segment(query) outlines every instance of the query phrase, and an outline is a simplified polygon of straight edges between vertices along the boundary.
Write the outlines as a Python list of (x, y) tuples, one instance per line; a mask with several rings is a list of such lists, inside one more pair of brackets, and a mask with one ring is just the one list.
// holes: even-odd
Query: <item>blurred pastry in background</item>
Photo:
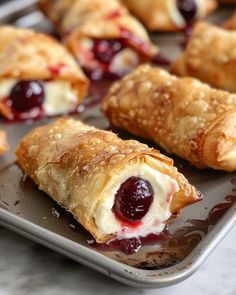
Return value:
[(131, 0), (122, 0), (122, 1), (132, 13), (142, 21), (147, 28), (151, 31), (177, 31), (183, 29), (190, 24), (197, 20), (205, 17), (217, 8), (217, 0), (147, 0), (143, 1)]
[(128, 13), (127, 9), (117, 0), (102, 1), (98, 0), (57, 0), (53, 1), (45, 0), (40, 0), (39, 3), (41, 9), (45, 14), (54, 24), (66, 45), (77, 59), (80, 64), (91, 79), (96, 80), (104, 78), (118, 78), (126, 74), (134, 69), (141, 63), (150, 61), (158, 52), (157, 47), (152, 44), (148, 35), (141, 23)]
[(0, 131), (0, 155), (1, 155), (7, 152), (7, 151), (9, 147), (7, 139), (7, 133), (5, 131), (1, 130)]
[(196, 24), (185, 51), (180, 56), (172, 66), (172, 73), (182, 76), (189, 76), (197, 78), (204, 82), (208, 83), (217, 88), (223, 89), (232, 92), (236, 92), (236, 77), (235, 73), (236, 55), (236, 32), (226, 30), (222, 28), (203, 22)]
[(41, 33), (37, 33), (28, 29), (21, 29), (9, 26), (0, 26), (0, 37), (1, 41), (0, 46), (0, 114), (9, 120), (22, 120), (47, 116), (52, 116), (71, 112), (75, 110), (80, 102), (86, 94), (88, 85), (88, 81), (76, 62), (67, 50), (61, 44), (51, 37)]
[[(236, 30), (236, 11), (234, 11), (234, 12), (230, 18), (224, 23), (224, 28), (230, 30)], [(236, 4), (236, 1), (235, 2)]]

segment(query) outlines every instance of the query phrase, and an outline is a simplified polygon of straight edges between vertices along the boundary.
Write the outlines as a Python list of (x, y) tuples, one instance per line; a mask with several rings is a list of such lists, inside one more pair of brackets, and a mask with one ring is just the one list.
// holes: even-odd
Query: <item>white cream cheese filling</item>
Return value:
[(138, 54), (131, 48), (126, 48), (122, 50), (115, 55), (110, 65), (110, 71), (117, 74), (122, 76), (130, 72), (138, 66), (140, 62)]
[[(73, 90), (69, 81), (64, 81), (59, 80), (55, 81), (45, 81), (41, 82), (44, 88), (45, 96), (44, 101), (42, 107), (46, 115), (53, 116), (51, 115), (56, 115), (69, 112), (74, 110), (76, 106), (77, 102), (77, 96), (74, 90)], [(2, 79), (0, 82), (0, 100), (2, 100), (9, 96), (12, 88), (18, 81), (14, 79)], [(23, 99), (22, 102), (23, 104)]]
[[(125, 168), (121, 174), (112, 177), (113, 179), (112, 183), (105, 189), (104, 194), (103, 202), (99, 204), (94, 215), (95, 222), (99, 230), (103, 234), (115, 234), (118, 239), (125, 239), (133, 237), (144, 237), (151, 233), (156, 234), (162, 232), (165, 226), (165, 222), (171, 217), (170, 206), (173, 194), (179, 190), (178, 184), (167, 175), (163, 174), (144, 163), (139, 163), (141, 164), (130, 165)], [(116, 193), (119, 189), (122, 183), (132, 176), (139, 177), (150, 182), (154, 192), (153, 201), (147, 213), (141, 220), (141, 224), (137, 227), (127, 226), (123, 226), (121, 221), (116, 217), (112, 210), (114, 203)]]
[[(186, 25), (186, 21), (185, 20), (178, 9), (177, 4), (177, 0), (166, 0), (168, 11), (173, 21), (176, 25), (177, 27), (181, 28), (185, 26)], [(206, 4), (203, 2), (206, 0), (195, 0), (197, 7), (196, 18), (200, 18), (204, 16), (206, 7)]]

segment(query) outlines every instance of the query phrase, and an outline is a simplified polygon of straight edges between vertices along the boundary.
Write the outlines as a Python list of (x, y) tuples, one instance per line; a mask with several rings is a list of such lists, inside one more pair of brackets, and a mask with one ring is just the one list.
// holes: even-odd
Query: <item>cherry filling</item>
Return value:
[(123, 183), (121, 185), (115, 196), (115, 201), (112, 210), (118, 219), (122, 221), (128, 222), (130, 223), (141, 220), (145, 216), (149, 209), (149, 208), (153, 201), (154, 192), (152, 187), (150, 183), (146, 180), (142, 179), (138, 177), (130, 177)]
[(177, 0), (177, 7), (184, 19), (185, 19), (186, 23), (189, 23), (194, 20), (195, 17), (197, 13), (197, 5), (195, 0)]
[(124, 45), (121, 41), (112, 39), (110, 40), (98, 40), (94, 40), (94, 42), (93, 52), (95, 59), (96, 59), (102, 63), (111, 63), (112, 60), (117, 53), (121, 51), (124, 47)]
[(39, 81), (31, 80), (33, 81), (20, 81), (15, 84), (12, 89), (10, 93), (9, 99), (11, 102), (12, 106), (16, 111), (21, 112), (25, 112), (30, 110), (36, 107), (41, 107), (43, 103), (45, 96), (45, 94), (43, 86), (41, 82)]
[[(93, 54), (87, 54), (87, 61), (84, 69), (86, 73), (92, 80), (111, 79), (117, 79), (127, 73), (127, 69), (121, 70), (123, 69), (116, 70), (112, 67), (112, 63), (117, 54), (126, 48), (134, 48), (130, 44), (130, 42), (136, 45), (140, 50), (138, 58), (142, 60), (145, 58), (145, 53), (147, 49), (146, 43), (139, 39), (138, 37), (134, 36), (129, 32), (120, 28), (122, 37), (118, 39), (108, 39), (104, 40), (98, 39), (93, 39), (93, 46), (91, 52)], [(126, 62), (132, 69), (133, 65), (133, 59), (128, 56), (124, 57)], [(93, 62), (96, 61), (96, 63)]]

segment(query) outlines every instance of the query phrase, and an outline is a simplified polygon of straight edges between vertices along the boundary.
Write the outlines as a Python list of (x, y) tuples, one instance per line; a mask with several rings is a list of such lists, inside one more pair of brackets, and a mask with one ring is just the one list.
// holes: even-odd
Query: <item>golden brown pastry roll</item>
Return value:
[(195, 28), (184, 53), (180, 55), (180, 56), (173, 65), (171, 71), (175, 74), (182, 76), (192, 76), (210, 84), (215, 87), (233, 92), (236, 92), (236, 78), (235, 71), (236, 53), (235, 49), (236, 45), (236, 32), (231, 32), (207, 23), (198, 23)]
[(140, 67), (134, 72), (112, 86), (108, 94), (103, 101), (102, 109), (112, 124), (120, 128), (127, 130), (136, 135), (153, 140), (169, 153), (175, 154), (187, 160), (199, 168), (209, 167), (222, 170), (231, 171), (236, 170), (236, 95), (211, 88), (207, 85), (195, 79), (189, 78), (178, 78), (163, 70), (145, 65)]
[(126, 9), (119, 1), (115, 0), (104, 1), (98, 0), (56, 0), (52, 1), (46, 0), (39, 0), (40, 6), (43, 11), (56, 26), (68, 47), (77, 59), (88, 75), (93, 79), (97, 79), (111, 77), (120, 77), (133, 69), (139, 64), (150, 60), (157, 53), (158, 49), (152, 44), (146, 31), (140, 23), (128, 13)]
[(95, 238), (97, 242), (105, 242), (113, 238), (126, 239), (133, 237), (145, 236), (151, 233), (160, 233), (164, 228), (165, 224), (172, 214), (179, 211), (183, 207), (195, 202), (200, 199), (195, 188), (189, 184), (183, 175), (179, 173), (173, 165), (173, 161), (145, 145), (133, 140), (123, 140), (117, 137), (114, 133), (97, 129), (69, 118), (63, 118), (52, 124), (38, 128), (29, 133), (20, 143), (16, 151), (17, 163), (26, 174), (30, 176), (40, 189), (47, 193), (57, 202), (68, 210)]
[(7, 133), (5, 131), (1, 130), (0, 131), (0, 155), (1, 155), (7, 152), (7, 151), (9, 147), (7, 139)]
[(184, 28), (190, 23), (198, 19), (203, 18), (211, 12), (217, 7), (217, 0), (147, 0), (143, 1), (131, 0), (122, 0), (122, 1), (134, 15), (138, 17), (150, 31), (176, 31)]
[(76, 62), (67, 50), (55, 40), (49, 36), (26, 29), (21, 29), (8, 26), (0, 26), (0, 33), (0, 114), (9, 119), (26, 119), (45, 115), (49, 116), (74, 111), (87, 92), (88, 81)]

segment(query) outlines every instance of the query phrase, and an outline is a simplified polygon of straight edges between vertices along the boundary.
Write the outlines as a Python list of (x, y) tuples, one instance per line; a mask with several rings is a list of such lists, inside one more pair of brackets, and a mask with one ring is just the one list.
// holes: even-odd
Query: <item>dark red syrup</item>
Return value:
[(48, 69), (50, 73), (54, 76), (59, 76), (62, 72), (68, 68), (68, 65), (63, 63), (59, 63), (59, 64), (53, 66), (49, 66)]
[[(128, 255), (137, 253), (143, 246), (152, 245), (159, 245), (158, 250), (152, 251), (147, 251), (145, 261), (140, 261), (138, 256), (135, 266), (140, 268), (151, 269), (158, 269), (171, 266), (181, 261), (191, 253), (196, 246), (204, 237), (209, 231), (211, 227), (217, 223), (222, 217), (236, 202), (236, 194), (231, 195), (227, 195), (222, 203), (216, 204), (210, 211), (206, 219), (188, 219), (185, 226), (175, 230), (173, 232), (169, 232), (167, 228), (161, 233), (157, 235), (151, 234), (146, 237), (141, 237), (129, 239), (118, 240), (118, 239), (105, 243), (96, 243), (94, 239), (89, 232), (85, 230), (73, 216), (63, 208), (56, 204), (53, 206), (52, 213), (55, 218), (62, 218), (66, 220), (70, 229), (74, 232), (84, 235), (85, 239), (90, 246), (100, 251), (120, 251)], [(29, 177), (23, 177), (21, 183), (22, 190), (33, 190), (37, 188)], [(148, 261), (149, 257), (158, 257), (158, 260), (155, 265), (150, 265)], [(166, 254), (167, 257), (164, 264), (159, 263)], [(232, 185), (236, 185), (236, 177), (231, 180)], [(125, 262), (124, 257), (116, 256), (120, 261)], [(235, 186), (231, 189), (234, 193)], [(128, 259), (126, 262), (129, 263)]]
[(194, 26), (194, 23), (190, 23), (186, 25), (183, 30), (183, 40), (181, 40), (180, 45), (184, 50), (187, 46), (192, 35), (193, 30)]
[(171, 63), (171, 61), (162, 55), (160, 54), (158, 54), (154, 56), (152, 60), (152, 64), (153, 64), (165, 67), (169, 66)]
[(138, 251), (142, 246), (155, 244), (165, 240), (168, 238), (168, 232), (166, 228), (162, 233), (158, 234), (150, 234), (145, 237), (134, 238), (126, 239), (116, 239), (112, 241), (105, 243), (98, 243), (93, 239), (89, 240), (88, 243), (91, 246), (99, 250), (104, 251), (121, 251), (126, 254), (129, 255), (133, 254), (138, 252)]

